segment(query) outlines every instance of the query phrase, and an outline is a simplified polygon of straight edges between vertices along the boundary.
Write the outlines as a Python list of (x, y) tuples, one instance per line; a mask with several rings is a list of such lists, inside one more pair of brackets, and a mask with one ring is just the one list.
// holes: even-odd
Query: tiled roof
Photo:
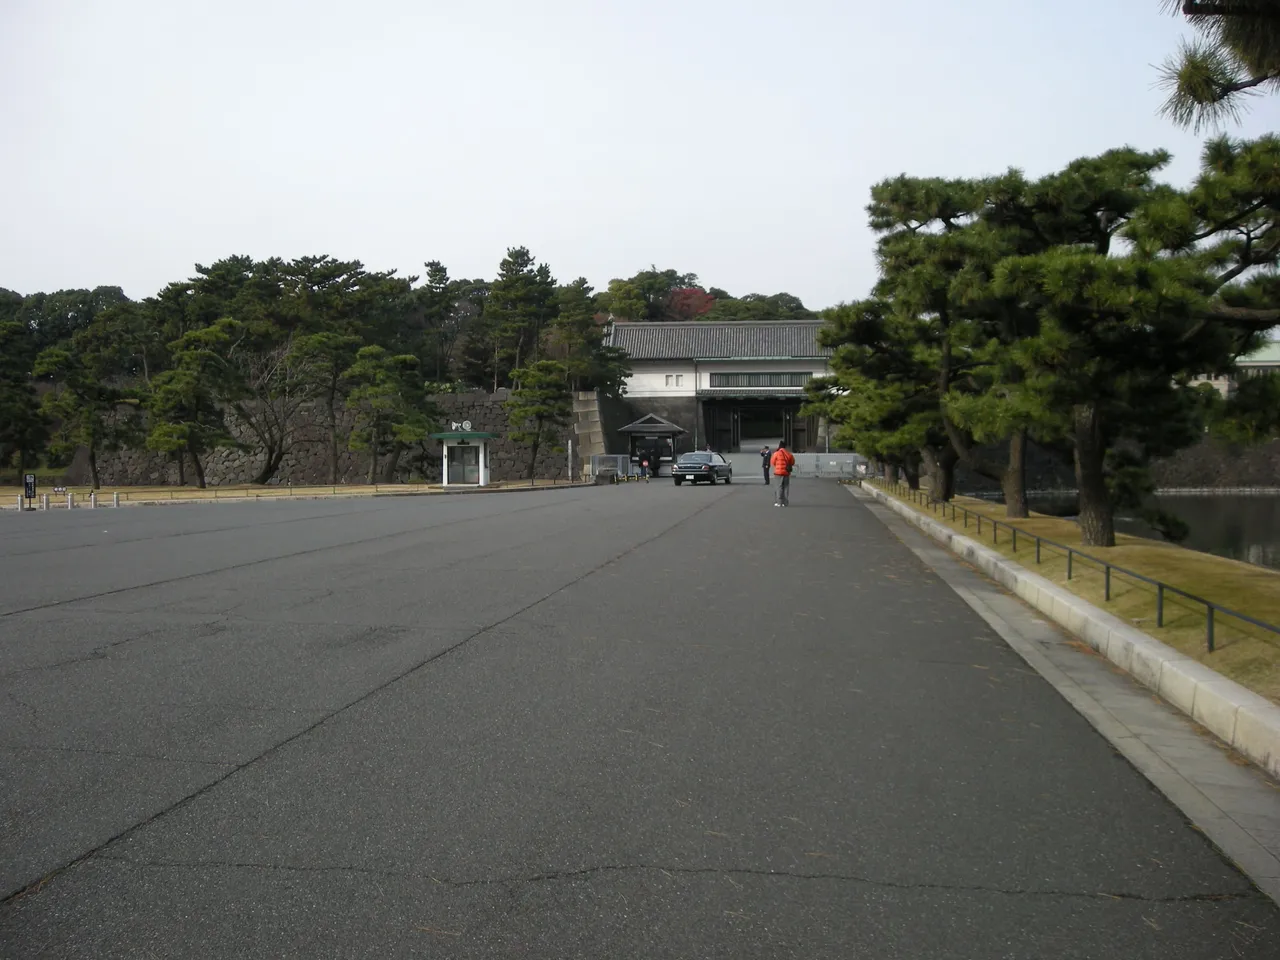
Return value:
[(823, 321), (777, 322), (689, 322), (614, 322), (606, 342), (610, 345), (622, 349), (634, 360), (751, 359), (805, 359), (831, 356), (831, 350), (818, 345), (817, 336)]
[(619, 428), (619, 432), (628, 433), (671, 434), (683, 434), (687, 430), (655, 414), (647, 414), (636, 421), (623, 427)]

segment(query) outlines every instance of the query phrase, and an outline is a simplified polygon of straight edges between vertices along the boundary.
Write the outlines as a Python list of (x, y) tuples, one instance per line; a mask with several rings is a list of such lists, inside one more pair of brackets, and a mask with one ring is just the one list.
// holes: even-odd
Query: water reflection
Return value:
[[(1280, 570), (1280, 495), (1171, 495), (1158, 497), (1159, 506), (1178, 517), (1189, 526), (1189, 534), (1183, 545), (1191, 549)], [(1073, 493), (1043, 498), (1031, 494), (1028, 501), (1032, 510), (1056, 516), (1074, 517), (1079, 505)], [(1133, 517), (1116, 517), (1116, 529), (1121, 532), (1160, 540), (1160, 535)], [(989, 497), (995, 502), (1003, 502), (1000, 496)]]
[[(1163, 496), (1159, 498), (1159, 506), (1177, 516), (1189, 526), (1190, 532), (1184, 545), (1191, 548), (1263, 566), (1280, 569), (1280, 496), (1256, 496), (1218, 495), (1214, 496)], [(1137, 532), (1126, 524), (1117, 524), (1129, 532)]]

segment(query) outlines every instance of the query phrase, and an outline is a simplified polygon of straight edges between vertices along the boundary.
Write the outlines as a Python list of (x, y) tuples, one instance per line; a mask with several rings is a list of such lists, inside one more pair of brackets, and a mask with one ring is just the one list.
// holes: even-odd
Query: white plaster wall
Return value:
[[(627, 381), (626, 395), (634, 397), (693, 397), (697, 389), (710, 388), (710, 373), (808, 372), (815, 376), (825, 376), (831, 371), (826, 360), (744, 360), (726, 361), (708, 360), (697, 363), (697, 383), (694, 382), (695, 364), (691, 361), (632, 361), (632, 374)], [(674, 379), (677, 375), (683, 377), (682, 385), (677, 386)], [(665, 379), (670, 374), (673, 383), (668, 387)]]
[[(690, 361), (664, 362), (632, 361), (632, 375), (627, 379), (626, 395), (630, 397), (691, 397), (695, 395), (694, 372), (694, 364)], [(666, 376), (672, 376), (672, 385), (668, 386), (666, 382)], [(680, 386), (675, 385), (676, 376), (683, 378)]]

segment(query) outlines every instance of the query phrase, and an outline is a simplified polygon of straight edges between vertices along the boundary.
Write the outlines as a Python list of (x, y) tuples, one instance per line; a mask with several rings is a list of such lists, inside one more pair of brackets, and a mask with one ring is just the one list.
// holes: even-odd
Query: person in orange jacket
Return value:
[(787, 507), (789, 500), (789, 489), (790, 479), (795, 463), (795, 458), (786, 448), (785, 442), (780, 441), (777, 448), (771, 458), (774, 475), (779, 478), (778, 490), (775, 499), (775, 506)]

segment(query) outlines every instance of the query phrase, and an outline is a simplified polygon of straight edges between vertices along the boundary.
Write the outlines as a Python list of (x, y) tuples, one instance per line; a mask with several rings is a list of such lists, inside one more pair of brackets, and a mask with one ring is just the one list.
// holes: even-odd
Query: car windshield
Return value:
[(680, 456), (679, 463), (707, 463), (711, 462), (713, 456), (709, 453), (687, 453)]

